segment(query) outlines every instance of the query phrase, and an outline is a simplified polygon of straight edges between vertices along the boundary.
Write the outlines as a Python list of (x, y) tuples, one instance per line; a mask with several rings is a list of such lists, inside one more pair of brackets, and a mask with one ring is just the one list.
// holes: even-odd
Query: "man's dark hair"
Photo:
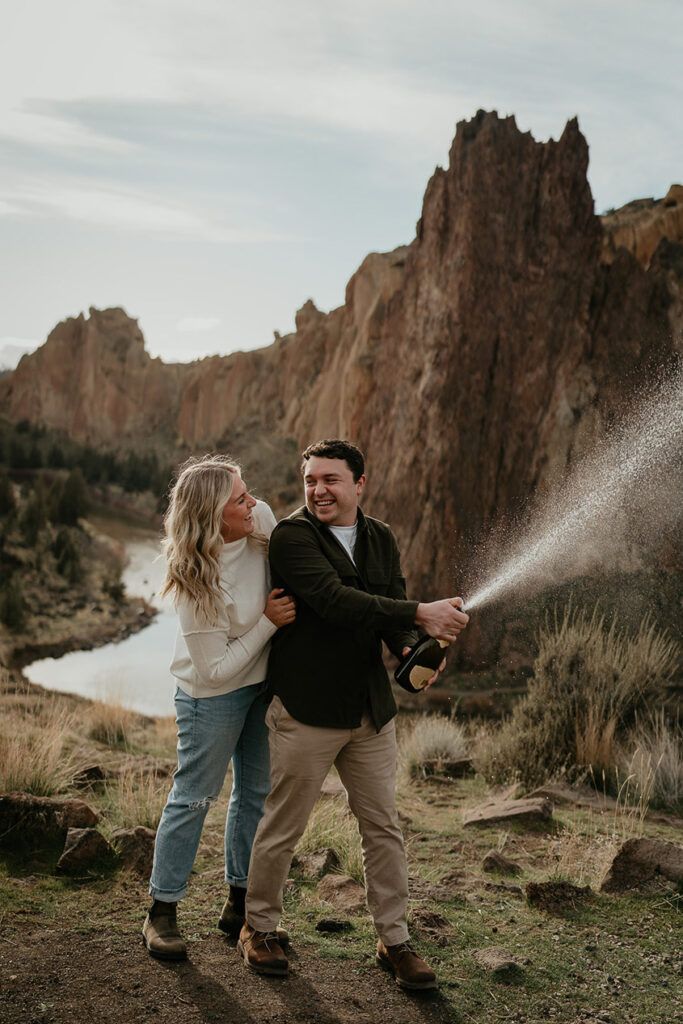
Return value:
[(304, 474), (306, 465), (309, 459), (314, 456), (336, 459), (345, 460), (352, 472), (353, 478), (356, 483), (364, 473), (364, 456), (362, 451), (355, 445), (348, 441), (337, 439), (327, 439), (308, 445), (302, 454), (301, 470)]

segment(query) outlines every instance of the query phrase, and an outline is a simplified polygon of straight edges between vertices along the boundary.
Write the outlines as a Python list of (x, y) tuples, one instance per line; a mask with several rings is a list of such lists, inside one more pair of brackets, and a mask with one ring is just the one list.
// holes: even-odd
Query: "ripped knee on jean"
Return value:
[(192, 811), (205, 810), (209, 808), (212, 803), (216, 802), (217, 798), (216, 796), (206, 796), (200, 800), (188, 802), (188, 809)]

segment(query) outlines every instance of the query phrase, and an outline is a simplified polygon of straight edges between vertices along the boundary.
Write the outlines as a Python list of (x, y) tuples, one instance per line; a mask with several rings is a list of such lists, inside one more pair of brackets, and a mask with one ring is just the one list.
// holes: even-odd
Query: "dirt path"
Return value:
[(84, 933), (72, 928), (21, 926), (5, 930), (0, 941), (0, 1003), (2, 1024), (134, 1024), (146, 1019), (175, 1024), (222, 1021), (226, 1024), (367, 1024), (383, 1021), (399, 1024), (456, 1022), (463, 1019), (440, 992), (412, 996), (400, 991), (391, 977), (375, 966), (370, 954), (366, 960), (325, 960), (316, 950), (297, 946), (291, 953), (291, 976), (287, 979), (271, 979), (252, 974), (241, 961), (233, 944), (218, 933), (192, 942), (188, 962), (167, 965), (149, 958), (133, 928), (128, 934)]

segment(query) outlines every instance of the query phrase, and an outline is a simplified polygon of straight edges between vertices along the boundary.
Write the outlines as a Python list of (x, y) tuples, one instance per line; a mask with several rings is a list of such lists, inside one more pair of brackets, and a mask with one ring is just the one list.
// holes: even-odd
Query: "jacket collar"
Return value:
[[(313, 515), (309, 511), (305, 505), (292, 512), (288, 518), (293, 519), (298, 519), (302, 518), (306, 520), (321, 532), (327, 530), (327, 525), (322, 523)], [(363, 533), (367, 530), (367, 522), (360, 505), (357, 510), (357, 517), (358, 531), (359, 535)]]

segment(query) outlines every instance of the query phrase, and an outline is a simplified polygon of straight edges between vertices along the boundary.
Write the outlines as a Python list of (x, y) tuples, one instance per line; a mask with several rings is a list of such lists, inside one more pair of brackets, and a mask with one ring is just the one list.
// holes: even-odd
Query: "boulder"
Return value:
[(126, 867), (145, 878), (151, 874), (153, 859), (156, 831), (144, 826), (139, 825), (131, 829), (117, 828), (112, 834), (112, 845), (119, 859)]
[(307, 878), (320, 878), (337, 868), (339, 864), (339, 859), (334, 849), (330, 848), (323, 848), (313, 852), (295, 855), (292, 860), (291, 869)]
[(487, 872), (492, 873), (497, 873), (503, 875), (518, 875), (522, 870), (519, 864), (505, 856), (497, 850), (491, 849), (484, 857), (482, 863), (482, 869)]
[(94, 826), (99, 821), (99, 815), (85, 801), (78, 799), (62, 800), (36, 796), (22, 792), (14, 792), (0, 796), (0, 844), (6, 847), (18, 847), (34, 849), (63, 843), (70, 828), (86, 828)]
[(508, 970), (516, 970), (520, 969), (522, 965), (521, 961), (516, 958), (508, 951), (502, 947), (490, 947), (486, 949), (475, 951), (473, 955), (476, 962), (487, 971), (492, 972), (500, 972)]
[(618, 851), (601, 885), (601, 892), (620, 892), (634, 888), (659, 877), (679, 885), (683, 880), (683, 847), (662, 840), (639, 838), (627, 840)]
[(112, 848), (103, 835), (96, 828), (69, 828), (67, 835), (64, 850), (56, 866), (56, 874), (76, 875), (86, 872), (93, 864), (112, 854)]
[(486, 826), (494, 824), (516, 822), (522, 824), (535, 824), (548, 822), (552, 818), (553, 810), (551, 802), (545, 798), (523, 799), (505, 801), (495, 800), (484, 803), (465, 813), (463, 823), (466, 827), (473, 826)]
[(319, 899), (329, 903), (338, 910), (351, 914), (358, 914), (366, 909), (365, 889), (349, 876), (328, 874), (318, 884), (317, 891)]

